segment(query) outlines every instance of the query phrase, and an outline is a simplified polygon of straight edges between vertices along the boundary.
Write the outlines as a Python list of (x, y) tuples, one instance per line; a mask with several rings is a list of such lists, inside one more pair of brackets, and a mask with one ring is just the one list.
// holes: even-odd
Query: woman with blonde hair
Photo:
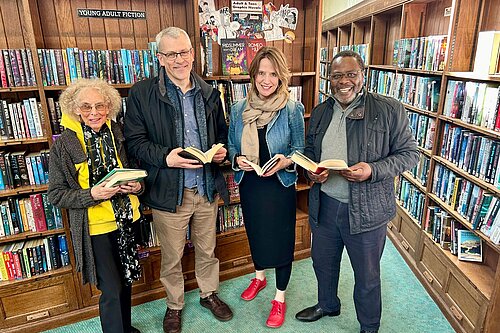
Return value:
[(61, 95), (59, 100), (62, 113), (61, 125), (66, 129), (52, 146), (50, 152), (49, 183), (48, 196), (51, 203), (59, 207), (69, 209), (69, 223), (74, 250), (77, 270), (82, 273), (82, 283), (94, 283), (100, 291), (99, 310), (102, 332), (123, 333), (136, 333), (140, 331), (131, 326), (131, 283), (140, 277), (140, 269), (135, 241), (132, 229), (132, 223), (140, 218), (138, 195), (143, 189), (143, 184), (133, 181), (106, 189), (106, 181), (99, 183), (106, 174), (115, 168), (125, 168), (130, 167), (125, 153), (124, 140), (120, 127), (113, 120), (121, 109), (121, 99), (118, 91), (104, 81), (96, 79), (80, 79), (70, 85)]
[[(286, 310), (285, 293), (291, 274), (295, 240), (296, 202), (295, 184), (297, 180), (297, 174), (294, 166), (288, 157), (295, 151), (304, 151), (304, 107), (300, 102), (292, 101), (289, 96), (288, 85), (291, 76), (283, 53), (275, 47), (263, 47), (257, 53), (250, 66), (251, 88), (246, 99), (238, 102), (232, 106), (228, 142), (230, 158), (235, 175), (235, 181), (240, 185), (240, 196), (246, 230), (256, 273), (250, 284), (241, 295), (244, 300), (251, 301), (267, 284), (265, 268), (275, 268), (276, 278), (276, 293), (266, 325), (270, 327), (280, 327), (284, 322)], [(274, 167), (259, 177), (245, 160), (262, 165), (275, 156), (279, 159)]]

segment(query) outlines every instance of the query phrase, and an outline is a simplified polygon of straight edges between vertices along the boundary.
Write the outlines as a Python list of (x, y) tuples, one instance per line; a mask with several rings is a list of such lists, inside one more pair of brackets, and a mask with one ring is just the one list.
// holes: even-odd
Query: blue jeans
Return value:
[(354, 292), (354, 301), (358, 320), (362, 330), (379, 330), (382, 306), (381, 300), (380, 261), (385, 244), (386, 236), (386, 225), (371, 231), (353, 235), (350, 234), (348, 205), (329, 197), (321, 191), (320, 200), (319, 225), (311, 225), (312, 235), (312, 247), (311, 254), (315, 273), (318, 283), (318, 305), (326, 311), (330, 312), (340, 310), (341, 304), (338, 293), (340, 266), (344, 247), (346, 248), (353, 268), (355, 281)]

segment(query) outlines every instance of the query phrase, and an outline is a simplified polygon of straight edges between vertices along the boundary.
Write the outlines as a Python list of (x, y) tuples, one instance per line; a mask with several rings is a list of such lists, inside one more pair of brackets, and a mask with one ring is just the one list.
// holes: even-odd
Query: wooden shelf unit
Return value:
[[(422, 220), (426, 218), (427, 206), (438, 206), (466, 228), (472, 230), (472, 224), (432, 192), (435, 170), (438, 164), (500, 198), (500, 190), (493, 185), (467, 172), (440, 156), (445, 124), (451, 124), (496, 141), (500, 139), (498, 132), (443, 115), (447, 85), (450, 80), (457, 80), (487, 83), (498, 86), (500, 82), (500, 75), (485, 75), (472, 72), (474, 63), (478, 33), (482, 31), (500, 30), (500, 8), (496, 0), (374, 0), (363, 2), (323, 22), (323, 36), (335, 36), (328, 39), (328, 48), (368, 41), (370, 45), (370, 61), (367, 80), (368, 88), (372, 71), (376, 70), (422, 77), (432, 76), (440, 79), (440, 100), (436, 113), (404, 103), (406, 110), (435, 120), (435, 131), (431, 150), (419, 147), (419, 151), (431, 160), (425, 187), (407, 171), (402, 177), (425, 195), (425, 201)], [(397, 216), (388, 225), (388, 235), (412, 270), (433, 298), (457, 332), (500, 332), (500, 247), (478, 230), (473, 230), (482, 240), (483, 262), (479, 263), (462, 261), (433, 241), (432, 236), (424, 230), (422, 221), (418, 221), (398, 202)], [(397, 67), (393, 63), (395, 40), (421, 37), (447, 35), (447, 45), (443, 71), (429, 71)], [(451, 10), (451, 15), (445, 15), (445, 11)]]
[[(37, 56), (37, 49), (65, 49), (71, 47), (99, 50), (146, 49), (148, 42), (152, 41), (160, 30), (168, 26), (177, 26), (185, 29), (190, 36), (195, 50), (194, 70), (201, 73), (201, 62), (198, 2), (191, 0), (99, 1), (43, 0), (0, 0), (0, 49), (31, 49), (38, 86), (0, 88), (0, 99), (19, 100), (26, 97), (36, 97), (41, 103), (44, 115), (47, 137), (33, 140), (18, 140), (0, 141), (0, 149), (5, 150), (36, 146), (45, 149), (51, 148), (52, 140), (47, 99), (52, 96), (56, 101), (60, 93), (67, 86), (43, 86), (41, 69)], [(99, 291), (91, 285), (81, 286), (80, 274), (71, 265), (30, 279), (0, 283), (0, 325), (2, 332), (37, 332), (89, 318), (97, 315)], [(280, 0), (272, 3), (278, 7), (287, 4), (298, 9), (299, 19), (295, 31), (296, 39), (291, 43), (276, 41), (266, 43), (281, 49), (285, 54), (292, 73), (292, 85), (302, 85), (302, 101), (305, 106), (305, 120), (309, 119), (311, 110), (318, 103), (319, 41), (321, 34), (322, 0), (288, 2)], [(216, 254), (220, 261), (220, 279), (225, 280), (254, 271), (244, 227), (218, 234)], [(159, 247), (143, 250), (141, 262), (144, 268), (142, 278), (133, 285), (133, 304), (139, 304), (166, 296), (159, 279), (161, 257)], [(307, 195), (309, 186), (303, 182), (297, 185), (297, 220), (295, 258), (300, 259), (310, 256), (310, 233), (307, 217)], [(77, 8), (145, 11), (146, 20), (87, 18), (78, 18)], [(186, 247), (183, 263), (186, 291), (197, 287), (194, 272), (194, 249)], [(223, 76), (221, 71), (219, 45), (213, 43), (214, 74), (205, 80), (249, 81), (249, 76)], [(0, 192), (0, 196), (12, 196), (47, 191), (47, 185)], [(27, 233), (8, 238), (0, 238), (0, 245), (21, 239), (30, 239), (51, 234), (45, 233)], [(75, 263), (68, 225), (65, 215), (65, 230), (54, 231), (67, 235), (71, 263)], [(115, 84), (122, 96), (126, 96), (131, 84)], [(228, 0), (215, 0), (215, 8), (231, 5)], [(239, 200), (233, 200), (232, 204), (237, 204)]]

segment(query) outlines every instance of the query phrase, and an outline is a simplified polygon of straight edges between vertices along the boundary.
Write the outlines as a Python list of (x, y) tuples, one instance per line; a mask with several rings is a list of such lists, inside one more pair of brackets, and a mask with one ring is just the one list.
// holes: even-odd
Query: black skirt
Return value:
[(240, 187), (240, 196), (246, 232), (249, 242), (253, 262), (258, 266), (265, 268), (279, 267), (290, 264), (293, 260), (295, 237), (296, 213), (296, 194), (294, 185), (287, 188), (282, 185), (276, 175), (269, 177), (258, 177), (255, 172), (245, 172)]

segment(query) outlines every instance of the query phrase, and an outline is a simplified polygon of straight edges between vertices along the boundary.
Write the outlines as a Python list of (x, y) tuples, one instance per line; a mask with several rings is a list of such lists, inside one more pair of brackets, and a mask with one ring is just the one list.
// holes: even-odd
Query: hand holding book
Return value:
[(257, 164), (250, 161), (243, 156), (238, 157), (237, 161), (240, 168), (245, 171), (255, 171), (259, 176), (266, 177), (272, 175), (279, 170), (285, 168), (291, 164), (291, 161), (285, 158), (285, 156), (281, 154), (276, 154), (270, 159), (262, 166), (257, 165)]
[(203, 164), (214, 162), (218, 163), (222, 162), (226, 154), (226, 150), (223, 143), (214, 144), (210, 149), (205, 152), (195, 147), (189, 147), (182, 149), (182, 148), (176, 153), (181, 157), (185, 159), (189, 159), (198, 161), (198, 163)]

